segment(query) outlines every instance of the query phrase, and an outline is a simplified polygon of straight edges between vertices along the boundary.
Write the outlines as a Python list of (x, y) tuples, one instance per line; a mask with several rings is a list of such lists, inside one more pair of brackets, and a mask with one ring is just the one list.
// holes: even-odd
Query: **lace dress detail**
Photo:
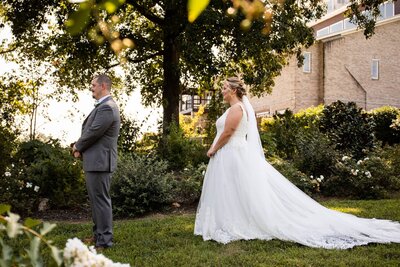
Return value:
[[(262, 157), (255, 155), (248, 146), (246, 136), (248, 129), (247, 113), (240, 103), (244, 112), (240, 123), (234, 134), (227, 143), (210, 159), (205, 176), (200, 200), (196, 216), (194, 234), (202, 236), (204, 240), (214, 240), (224, 244), (237, 240), (261, 239), (266, 240), (277, 239), (296, 242), (307, 246), (331, 249), (345, 249), (374, 242), (379, 243), (400, 242), (400, 224), (389, 220), (366, 219), (328, 209), (324, 207), (304, 193), (291, 183)], [(229, 108), (216, 122), (217, 129), (216, 142), (223, 131)]]

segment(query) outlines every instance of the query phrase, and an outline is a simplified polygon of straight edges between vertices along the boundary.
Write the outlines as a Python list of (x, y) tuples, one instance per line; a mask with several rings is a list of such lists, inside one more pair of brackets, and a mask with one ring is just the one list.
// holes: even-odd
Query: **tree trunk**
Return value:
[(163, 67), (164, 76), (163, 89), (163, 93), (162, 97), (163, 101), (163, 131), (164, 135), (168, 133), (168, 130), (171, 123), (179, 124), (179, 107), (180, 85), (179, 50), (178, 38), (180, 29), (179, 20), (182, 7), (178, 5), (176, 5), (166, 9), (164, 32), (163, 40), (164, 44)]

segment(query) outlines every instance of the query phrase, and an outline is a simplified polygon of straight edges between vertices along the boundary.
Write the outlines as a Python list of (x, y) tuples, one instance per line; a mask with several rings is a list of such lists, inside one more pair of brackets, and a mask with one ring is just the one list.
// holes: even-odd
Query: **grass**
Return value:
[[(133, 266), (238, 266), (386, 266), (400, 266), (400, 244), (371, 244), (347, 250), (330, 250), (310, 248), (294, 243), (276, 240), (268, 241), (255, 240), (251, 241), (239, 241), (224, 245), (211, 241), (204, 242), (201, 237), (193, 235), (194, 219), (194, 214), (187, 214), (183, 215), (175, 215), (155, 216), (132, 220), (123, 220), (115, 221), (114, 230), (115, 246), (102, 252), (114, 262), (129, 263)], [(332, 200), (321, 202), (327, 207), (364, 217), (389, 219), (400, 221), (400, 198), (385, 200)], [(91, 223), (58, 223), (58, 227), (49, 234), (49, 238), (55, 241), (59, 248), (63, 248), (68, 238), (74, 237), (83, 238), (91, 235)]]

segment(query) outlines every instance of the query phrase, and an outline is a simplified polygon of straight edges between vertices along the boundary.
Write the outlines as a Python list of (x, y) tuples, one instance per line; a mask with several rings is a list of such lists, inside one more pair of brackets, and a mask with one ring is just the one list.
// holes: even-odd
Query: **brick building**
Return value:
[(276, 78), (275, 85), (271, 94), (261, 98), (251, 98), (251, 102), (258, 116), (269, 116), (276, 112), (280, 112), (288, 108), (296, 112), (301, 109), (322, 104), (329, 104), (337, 100), (345, 102), (352, 101), (356, 102), (358, 106), (368, 110), (385, 105), (400, 107), (400, 1), (394, 2), (387, 2), (380, 7), (382, 15), (377, 22), (375, 33), (369, 40), (365, 38), (362, 30), (357, 30), (355, 25), (351, 23), (344, 17), (343, 13), (346, 9), (346, 0), (328, 0), (328, 14), (320, 20), (310, 25), (315, 31), (317, 41), (313, 46), (304, 51), (304, 64), (302, 68), (297, 68), (297, 62), (295, 58), (289, 59), (289, 65), (284, 68), (280, 76)]

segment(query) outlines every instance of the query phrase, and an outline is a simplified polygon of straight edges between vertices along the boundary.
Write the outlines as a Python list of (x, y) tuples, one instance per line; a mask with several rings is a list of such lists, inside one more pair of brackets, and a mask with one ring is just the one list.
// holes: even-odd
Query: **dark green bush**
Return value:
[(201, 193), (202, 185), (207, 165), (203, 163), (196, 167), (190, 166), (187, 167), (182, 171), (176, 174), (173, 180), (170, 181), (172, 186), (172, 196), (173, 202), (176, 202), (186, 204), (192, 204), (199, 200)]
[(273, 133), (271, 131), (265, 132), (267, 131), (260, 131), (260, 137), (264, 153), (265, 157), (267, 158), (272, 157), (278, 154), (276, 140)]
[(292, 159), (295, 152), (295, 137), (299, 126), (294, 117), (293, 112), (289, 110), (285, 110), (283, 114), (274, 113), (273, 119), (267, 120), (263, 123), (261, 130), (271, 134), (270, 141), (271, 139), (275, 140), (276, 146), (276, 152), (278, 156), (285, 158)]
[(178, 127), (174, 124), (171, 124), (169, 134), (161, 138), (159, 142), (158, 148), (158, 152), (161, 158), (167, 161), (171, 170), (178, 171), (182, 170), (189, 165), (196, 166), (201, 163), (208, 162), (208, 158), (206, 154), (208, 148), (202, 145), (201, 141), (196, 139), (192, 139), (185, 137), (183, 131)]
[(119, 136), (118, 141), (118, 148), (120, 151), (127, 152), (133, 152), (136, 148), (137, 144), (137, 140), (140, 132), (140, 126), (142, 125), (138, 125), (136, 121), (129, 118), (123, 113), (121, 113), (121, 124)]
[(117, 169), (112, 178), (111, 193), (115, 216), (136, 216), (153, 210), (157, 210), (170, 203), (172, 199), (172, 186), (170, 182), (173, 178), (172, 174), (168, 170), (168, 164), (165, 160), (160, 160), (153, 156), (136, 155), (131, 153), (120, 155)]
[(336, 101), (328, 106), (326, 106), (322, 113), (319, 126), (321, 131), (327, 135), (333, 145), (335, 145), (336, 149), (345, 153), (351, 154), (358, 159), (364, 157), (368, 151), (374, 147), (374, 140), (373, 129), (374, 125), (372, 121), (368, 116), (368, 114), (364, 113), (361, 108), (358, 108), (354, 102), (344, 103), (340, 101)]
[(73, 158), (68, 148), (62, 148), (57, 140), (51, 140), (44, 142), (35, 140), (26, 142), (20, 144), (16, 153), (13, 166), (10, 170), (8, 178), (6, 191), (10, 193), (6, 198), (6, 202), (12, 205), (14, 209), (22, 213), (28, 213), (36, 209), (39, 200), (47, 198), (51, 208), (69, 207), (79, 205), (86, 200), (85, 188), (85, 184), (80, 161)]
[(395, 128), (391, 126), (396, 119), (400, 113), (399, 109), (393, 107), (385, 106), (373, 110), (368, 113), (374, 123), (374, 133), (376, 138), (381, 141), (383, 145), (391, 145), (400, 143), (400, 130)]
[(11, 166), (12, 160), (12, 154), (14, 150), (15, 144), (16, 135), (9, 129), (0, 125), (0, 176), (5, 174), (10, 166)]
[(296, 145), (296, 153), (294, 154), (293, 161), (296, 167), (302, 172), (308, 175), (312, 175), (315, 177), (322, 175), (326, 178), (332, 174), (332, 168), (338, 155), (338, 153), (327, 137), (319, 131), (316, 126), (308, 128), (299, 128), (294, 141)]

